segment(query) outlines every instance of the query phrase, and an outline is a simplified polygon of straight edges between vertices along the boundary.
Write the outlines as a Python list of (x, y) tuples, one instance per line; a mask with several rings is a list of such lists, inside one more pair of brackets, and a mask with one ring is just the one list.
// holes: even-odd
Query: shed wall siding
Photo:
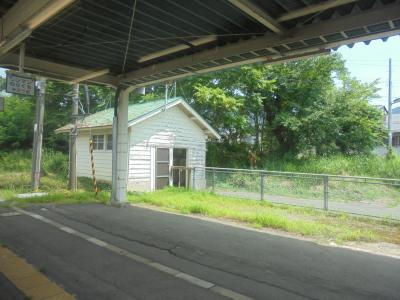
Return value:
[[(151, 162), (151, 148), (164, 147), (170, 148), (175, 147), (187, 149), (187, 166), (192, 167), (205, 167), (206, 143), (206, 137), (202, 130), (181, 110), (177, 107), (173, 107), (164, 112), (132, 126), (130, 146), (129, 163), (128, 190), (147, 191), (151, 190), (152, 163)], [(196, 179), (195, 177), (196, 186), (200, 187), (205, 184), (204, 173), (196, 172)]]
[[(91, 160), (89, 148), (89, 141), (90, 133), (87, 131), (79, 131), (77, 139), (77, 177), (92, 177), (91, 164)], [(94, 150), (93, 154), (94, 158), (95, 165), (96, 179), (111, 181), (112, 175), (112, 151), (108, 150)], [(100, 130), (93, 130), (91, 135), (104, 134), (111, 134), (111, 130)]]

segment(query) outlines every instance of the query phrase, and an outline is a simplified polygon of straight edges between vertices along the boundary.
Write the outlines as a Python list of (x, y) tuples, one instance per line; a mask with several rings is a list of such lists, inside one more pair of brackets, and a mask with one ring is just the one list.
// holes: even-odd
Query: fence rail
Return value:
[(303, 178), (306, 177), (318, 177), (322, 178), (325, 177), (341, 179), (355, 179), (363, 181), (371, 180), (372, 181), (393, 182), (397, 183), (400, 187), (400, 179), (385, 178), (373, 177), (353, 176), (345, 175), (338, 175), (326, 174), (312, 173), (290, 172), (278, 171), (274, 171), (254, 169), (244, 169), (228, 168), (210, 167), (206, 167), (205, 170), (209, 170), (219, 172), (236, 172), (234, 173), (240, 172), (270, 174), (270, 175), (294, 177), (298, 176)]
[(370, 216), (400, 219), (400, 179), (339, 175), (291, 172), (245, 169), (221, 168), (212, 167), (200, 168), (193, 169), (193, 178), (199, 178), (196, 172), (201, 172), (205, 178), (204, 185), (193, 184), (196, 188), (210, 190), (216, 193), (233, 197), (263, 200), (285, 204), (305, 206), (329, 210), (341, 211)]

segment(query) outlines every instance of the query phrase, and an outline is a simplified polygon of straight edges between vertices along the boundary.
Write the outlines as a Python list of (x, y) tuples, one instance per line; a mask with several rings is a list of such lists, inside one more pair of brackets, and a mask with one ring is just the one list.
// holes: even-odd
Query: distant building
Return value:
[[(400, 107), (396, 107), (392, 109), (392, 124), (391, 128), (392, 136), (392, 144), (393, 148), (396, 152), (400, 154)], [(375, 107), (379, 108), (384, 114), (384, 123), (386, 128), (388, 128), (388, 110), (385, 105), (380, 105)], [(380, 155), (385, 155), (387, 150), (388, 149), (384, 146), (380, 146), (380, 147), (375, 148), (374, 153)]]

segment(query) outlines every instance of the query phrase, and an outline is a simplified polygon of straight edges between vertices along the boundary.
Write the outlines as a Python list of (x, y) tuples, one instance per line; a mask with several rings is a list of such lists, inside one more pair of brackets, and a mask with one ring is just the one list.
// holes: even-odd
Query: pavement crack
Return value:
[(167, 252), (172, 249), (179, 247), (178, 245), (175, 245), (168, 242), (164, 242), (167, 244), (171, 244), (171, 246), (170, 247), (166, 247), (152, 243), (147, 242), (142, 240), (130, 238), (125, 235), (111, 231), (105, 229), (105, 228), (98, 226), (94, 225), (94, 224), (77, 219), (65, 214), (58, 211), (52, 210), (54, 209), (49, 209), (49, 211), (50, 211), (61, 216), (70, 221), (71, 221), (82, 224), (82, 225), (87, 226), (104, 233), (123, 239), (128, 241), (133, 242), (140, 244), (144, 246), (155, 248), (162, 251), (167, 251)]
[(138, 243), (145, 246), (155, 248), (161, 251), (165, 251), (171, 255), (183, 260), (211, 269), (221, 272), (244, 279), (263, 284), (279, 289), (283, 290), (287, 292), (310, 300), (316, 300), (319, 298), (313, 298), (298, 292), (268, 281), (259, 279), (240, 273), (235, 272), (220, 268), (216, 266), (200, 262), (179, 254), (174, 251), (180, 247), (185, 248), (183, 245), (175, 244), (170, 247), (164, 247), (136, 239), (133, 239), (122, 234), (116, 233), (112, 231), (107, 230), (102, 227), (97, 226), (91, 223), (80, 220), (72, 217), (56, 210), (49, 208), (48, 209), (52, 212), (61, 216), (68, 220), (87, 226), (104, 233), (132, 242)]

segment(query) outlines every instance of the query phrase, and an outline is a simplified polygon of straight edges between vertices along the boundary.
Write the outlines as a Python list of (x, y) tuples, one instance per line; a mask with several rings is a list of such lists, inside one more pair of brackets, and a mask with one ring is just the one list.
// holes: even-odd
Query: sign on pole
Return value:
[(0, 112), (3, 112), (4, 110), (4, 98), (2, 97), (0, 97)]
[(32, 75), (24, 73), (18, 72), (7, 71), (6, 80), (6, 92), (9, 93), (19, 94), (28, 96), (32, 96), (35, 95), (35, 79)]

